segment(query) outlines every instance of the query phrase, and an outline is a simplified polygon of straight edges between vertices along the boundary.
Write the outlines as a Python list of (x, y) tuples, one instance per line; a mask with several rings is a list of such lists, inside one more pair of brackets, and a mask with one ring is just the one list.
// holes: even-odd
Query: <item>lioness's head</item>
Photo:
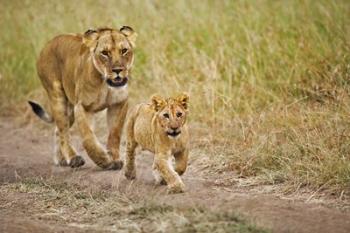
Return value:
[(186, 119), (188, 111), (189, 94), (183, 93), (178, 96), (174, 98), (169, 98), (165, 99), (158, 95), (151, 96), (152, 106), (156, 113), (157, 120), (162, 128), (163, 128), (164, 132), (167, 136), (171, 138), (175, 138), (181, 134), (182, 126), (186, 123)]
[(133, 63), (135, 42), (137, 35), (131, 27), (127, 26), (124, 26), (118, 30), (107, 28), (102, 28), (94, 30), (91, 29), (85, 32), (83, 36), (83, 43), (88, 47), (95, 67), (106, 81), (108, 85), (115, 87), (120, 87), (127, 84), (130, 71)]

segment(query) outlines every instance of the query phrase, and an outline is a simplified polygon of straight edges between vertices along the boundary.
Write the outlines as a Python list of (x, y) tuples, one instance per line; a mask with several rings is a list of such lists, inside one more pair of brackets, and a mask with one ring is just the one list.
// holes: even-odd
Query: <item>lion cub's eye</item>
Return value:
[(107, 50), (103, 50), (101, 53), (101, 55), (105, 57), (109, 57), (109, 52)]
[(181, 117), (182, 115), (182, 113), (181, 112), (177, 112), (176, 115), (177, 117)]
[(168, 113), (164, 113), (163, 115), (165, 118), (169, 118), (170, 117)]
[(128, 51), (128, 49), (127, 48), (123, 48), (121, 51), (122, 55), (126, 55)]

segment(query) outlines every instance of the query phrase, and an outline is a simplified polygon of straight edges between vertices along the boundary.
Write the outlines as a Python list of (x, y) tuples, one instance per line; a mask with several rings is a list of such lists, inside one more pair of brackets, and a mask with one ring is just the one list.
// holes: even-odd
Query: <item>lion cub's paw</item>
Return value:
[(127, 179), (132, 180), (136, 178), (136, 171), (135, 169), (131, 170), (126, 169), (124, 174)]
[(158, 170), (153, 170), (153, 174), (155, 179), (155, 185), (167, 185), (167, 183), (164, 179), (160, 174)]
[(110, 170), (118, 170), (122, 169), (123, 165), (124, 165), (123, 161), (119, 160), (115, 161), (112, 161), (110, 165), (109, 165), (107, 169)]
[(182, 182), (178, 182), (172, 185), (169, 185), (168, 188), (167, 193), (170, 194), (183, 193), (185, 190), (185, 186)]
[(69, 164), (69, 165), (71, 168), (75, 168), (83, 166), (85, 163), (84, 159), (80, 156), (76, 156), (72, 158)]

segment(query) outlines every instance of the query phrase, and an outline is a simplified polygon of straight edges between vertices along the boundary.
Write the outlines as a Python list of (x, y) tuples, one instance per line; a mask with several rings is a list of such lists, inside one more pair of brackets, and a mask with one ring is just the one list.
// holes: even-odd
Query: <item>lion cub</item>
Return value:
[[(135, 158), (135, 149), (139, 144), (142, 149), (150, 151), (154, 153), (153, 172), (156, 179), (156, 183), (161, 184), (165, 182), (168, 186), (168, 193), (176, 193), (183, 192), (185, 187), (180, 177), (186, 171), (189, 150), (188, 152), (189, 135), (186, 120), (188, 112), (188, 106), (189, 98), (188, 94), (184, 93), (176, 97), (164, 99), (157, 95), (151, 96), (151, 103), (147, 104), (139, 104), (132, 111), (127, 123), (126, 130), (127, 138), (126, 159), (125, 176), (129, 179), (136, 179)], [(174, 155), (175, 161), (175, 170), (172, 165), (172, 159)]]

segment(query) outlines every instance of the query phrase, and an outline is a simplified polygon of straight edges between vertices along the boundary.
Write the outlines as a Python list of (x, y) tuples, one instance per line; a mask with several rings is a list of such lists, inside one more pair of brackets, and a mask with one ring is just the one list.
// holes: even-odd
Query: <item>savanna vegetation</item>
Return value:
[(29, 208), (27, 215), (34, 215), (42, 221), (57, 224), (67, 225), (73, 227), (77, 227), (75, 231), (80, 228), (86, 230), (83, 232), (175, 232), (188, 233), (199, 232), (203, 233), (220, 232), (261, 233), (270, 232), (257, 226), (237, 215), (233, 210), (225, 212), (219, 211), (212, 211), (199, 207), (176, 207), (162, 203), (152, 198), (152, 196), (145, 196), (140, 193), (127, 193), (123, 194), (119, 193), (103, 191), (92, 191), (61, 181), (53, 179), (24, 179), (20, 182), (0, 186), (0, 194), (5, 196), (9, 193), (23, 194), (27, 195), (23, 205), (30, 205), (30, 203), (35, 203), (34, 208)]
[[(234, 170), (242, 177), (256, 177), (262, 183), (283, 183), (294, 189), (306, 186), (315, 190), (326, 189), (338, 193), (350, 191), (350, 1), (343, 0), (249, 1), (140, 1), (74, 1), (23, 1), (13, 0), (0, 2), (0, 26), (2, 30), (0, 42), (0, 96), (1, 114), (13, 112), (17, 115), (25, 110), (27, 98), (43, 100), (42, 89), (35, 68), (36, 57), (47, 40), (58, 34), (83, 32), (90, 28), (102, 26), (119, 27), (123, 25), (131, 25), (138, 34), (137, 48), (132, 80), (130, 86), (131, 103), (145, 101), (155, 92), (166, 95), (186, 90), (191, 96), (191, 122), (193, 133), (193, 147), (205, 151), (201, 156), (207, 156), (212, 166), (224, 170)], [(173, 210), (164, 209), (166, 213), (172, 214)]]

